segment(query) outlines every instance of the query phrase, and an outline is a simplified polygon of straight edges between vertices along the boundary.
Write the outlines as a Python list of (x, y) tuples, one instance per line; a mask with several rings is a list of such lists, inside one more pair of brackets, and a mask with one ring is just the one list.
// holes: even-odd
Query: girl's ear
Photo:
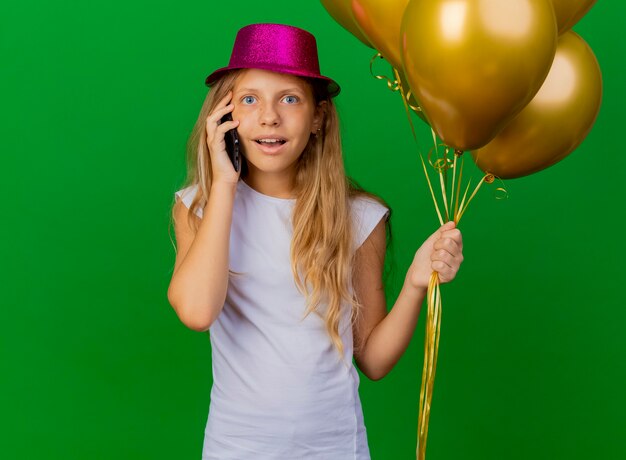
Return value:
[(320, 130), (323, 125), (325, 115), (327, 107), (327, 101), (321, 101), (316, 107), (312, 126), (311, 131), (312, 134), (316, 134)]

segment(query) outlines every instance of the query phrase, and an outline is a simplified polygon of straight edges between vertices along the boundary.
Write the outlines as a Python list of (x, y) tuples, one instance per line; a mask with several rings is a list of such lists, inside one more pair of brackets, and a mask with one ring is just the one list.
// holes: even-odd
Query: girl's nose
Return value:
[(260, 113), (260, 122), (262, 125), (277, 126), (280, 122), (280, 118), (279, 114), (271, 104), (265, 106), (261, 108)]

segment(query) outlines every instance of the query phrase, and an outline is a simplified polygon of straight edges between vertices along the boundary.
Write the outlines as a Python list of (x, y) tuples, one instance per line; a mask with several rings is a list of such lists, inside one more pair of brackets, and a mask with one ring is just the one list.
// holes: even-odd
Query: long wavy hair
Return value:
[[(386, 249), (391, 245), (391, 207), (381, 198), (364, 190), (351, 178), (345, 174), (338, 116), (335, 105), (324, 84), (317, 80), (300, 77), (310, 85), (316, 105), (323, 101), (327, 101), (323, 124), (319, 133), (311, 136), (302, 154), (298, 159), (294, 193), (296, 198), (292, 216), (293, 234), (290, 250), (291, 266), (297, 288), (306, 297), (306, 307), (303, 319), (313, 311), (324, 320), (327, 333), (342, 359), (344, 347), (339, 330), (342, 307), (347, 302), (351, 307), (350, 322), (351, 328), (357, 320), (363, 307), (355, 292), (350, 293), (351, 278), (353, 274), (356, 250), (353, 243), (354, 232), (350, 211), (351, 200), (359, 196), (368, 197), (388, 207), (390, 214), (386, 221)], [(214, 83), (207, 95), (187, 143), (187, 177), (182, 187), (198, 185), (198, 192), (191, 203), (188, 215), (190, 227), (197, 232), (200, 220), (194, 213), (207, 203), (211, 187), (212, 171), (206, 137), (206, 118), (233, 87), (242, 71), (234, 70), (227, 73)], [(243, 156), (240, 178), (246, 177), (248, 170), (246, 160)], [(388, 277), (392, 263), (385, 263), (384, 280)], [(365, 343), (353, 343), (354, 352), (358, 353)], [(326, 304), (324, 316), (317, 309)], [(229, 269), (231, 276), (240, 275)]]

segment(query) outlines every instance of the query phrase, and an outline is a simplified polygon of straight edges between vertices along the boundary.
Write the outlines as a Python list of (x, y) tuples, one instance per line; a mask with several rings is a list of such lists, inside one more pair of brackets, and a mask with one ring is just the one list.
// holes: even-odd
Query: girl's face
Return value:
[(244, 154), (248, 162), (249, 173), (256, 175), (266, 173), (280, 173), (295, 174), (295, 164), (308, 142), (311, 134), (315, 134), (321, 126), (323, 114), (323, 103), (316, 107), (311, 89), (305, 81), (295, 76), (257, 69), (246, 69), (235, 82), (232, 101), (235, 105), (232, 114), (234, 119), (240, 122), (237, 129)]

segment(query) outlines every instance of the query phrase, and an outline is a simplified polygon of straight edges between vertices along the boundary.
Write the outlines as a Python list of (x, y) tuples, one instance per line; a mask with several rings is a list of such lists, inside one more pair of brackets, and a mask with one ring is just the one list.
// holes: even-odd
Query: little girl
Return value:
[[(426, 240), (416, 253), (399, 296), (388, 315), (381, 281), (386, 245), (386, 225), (391, 209), (380, 199), (355, 187), (346, 177), (343, 164), (338, 117), (333, 99), (341, 90), (335, 81), (320, 74), (315, 37), (300, 28), (275, 24), (252, 24), (238, 31), (228, 66), (214, 71), (205, 81), (211, 87), (189, 141), (189, 176), (184, 189), (177, 191), (173, 213), (178, 250), (167, 297), (183, 324), (196, 331), (211, 331), (213, 384), (202, 454), (202, 459), (363, 460), (370, 458), (358, 388), (360, 379), (351, 358), (369, 379), (380, 380), (390, 371), (409, 345), (433, 269), (439, 272), (441, 284), (453, 280), (463, 259), (461, 234), (451, 221), (441, 227)], [(225, 149), (225, 132), (236, 128), (243, 155), (240, 171), (236, 171)], [(234, 121), (219, 122), (229, 112)]]

